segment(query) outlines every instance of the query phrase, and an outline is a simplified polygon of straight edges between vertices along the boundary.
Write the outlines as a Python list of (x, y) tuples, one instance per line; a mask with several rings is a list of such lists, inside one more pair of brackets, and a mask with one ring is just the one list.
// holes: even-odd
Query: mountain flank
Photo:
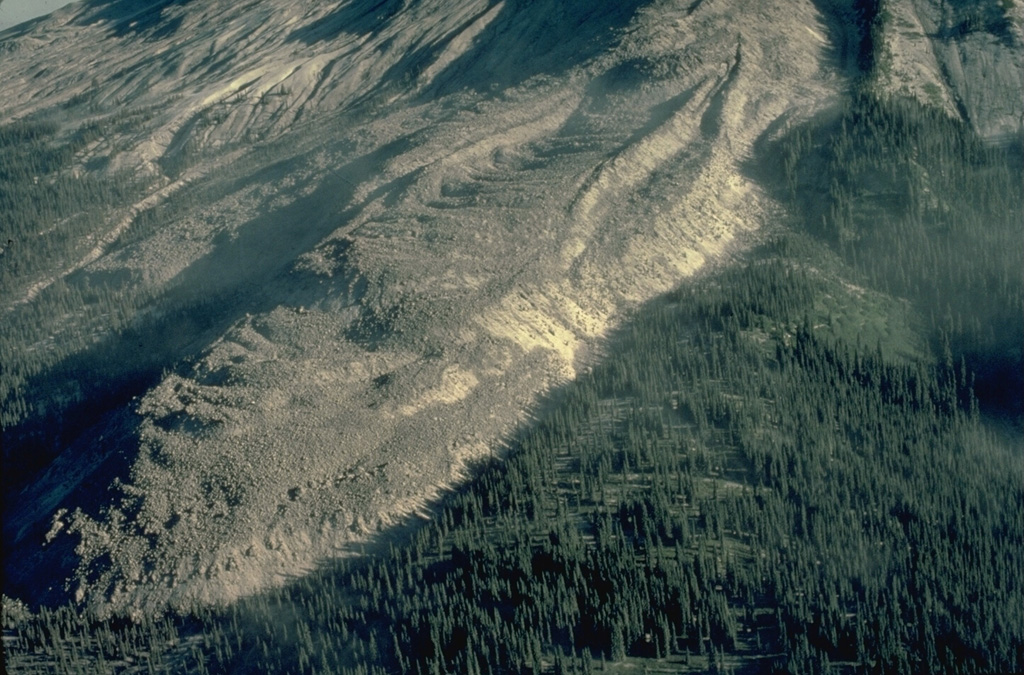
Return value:
[(90, 0), (0, 35), (4, 193), (0, 293), (5, 486), (5, 592), (39, 605), (71, 599), (100, 613), (149, 614), (236, 599), (304, 573), (409, 514), (421, 511), (527, 422), (540, 394), (585, 372), (599, 360), (604, 337), (638, 306), (710, 266), (730, 264), (758, 233), (786, 218), (788, 206), (758, 175), (762, 152), (803, 122), (840, 105), (854, 88), (916, 99), (966, 124), (992, 145), (1019, 142), (1021, 130), (1021, 9), (1011, 1), (976, 10), (960, 3), (707, 2), (393, 1), (231, 3), (218, 0), (149, 3)]

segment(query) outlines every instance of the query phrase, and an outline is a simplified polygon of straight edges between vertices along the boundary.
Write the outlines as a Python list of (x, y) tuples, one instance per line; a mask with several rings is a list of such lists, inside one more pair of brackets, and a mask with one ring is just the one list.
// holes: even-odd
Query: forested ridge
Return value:
[(648, 669), (663, 672), (1012, 673), (1024, 670), (1024, 607), (1019, 570), (1024, 568), (1024, 471), (1021, 460), (1020, 374), (1022, 335), (1020, 151), (985, 147), (967, 128), (915, 105), (886, 102), (864, 95), (814, 125), (794, 129), (764, 151), (778, 164), (779, 192), (795, 214), (733, 268), (712, 272), (638, 311), (609, 342), (605, 361), (549, 398), (534, 424), (511, 440), (507, 457), (477, 466), (473, 479), (436, 505), (433, 515), (360, 557), (333, 562), (301, 580), (223, 609), (197, 609), (188, 617), (98, 620), (68, 608), (38, 611), (5, 602), (7, 667), (30, 672), (116, 672), (133, 666), (172, 672), (586, 672)]

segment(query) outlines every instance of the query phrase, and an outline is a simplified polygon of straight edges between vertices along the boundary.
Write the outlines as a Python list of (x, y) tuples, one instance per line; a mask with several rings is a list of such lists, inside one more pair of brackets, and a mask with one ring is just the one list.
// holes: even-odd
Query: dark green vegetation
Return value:
[[(110, 175), (96, 171), (75, 171), (71, 168), (87, 153), (106, 143), (106, 138), (129, 129), (145, 111), (118, 114), (70, 131), (51, 121), (17, 122), (0, 127), (0, 293), (5, 326), (0, 335), (0, 404), (0, 424), (6, 430), (29, 417), (46, 412), (32, 408), (41, 402), (25, 399), (24, 384), (34, 376), (94, 341), (97, 331), (124, 328), (138, 301), (105, 284), (67, 283), (60, 273), (73, 265), (97, 245), (97, 238), (112, 230), (130, 200), (147, 186), (127, 172)], [(54, 282), (38, 288), (35, 302), (17, 303), (30, 292), (30, 283), (41, 279)]]
[[(56, 448), (65, 447), (98, 419), (157, 381), (163, 369), (179, 360), (215, 321), (227, 320), (208, 308), (221, 300), (215, 290), (168, 285), (162, 290), (141, 278), (143, 272), (87, 270), (83, 263), (110, 252), (136, 253), (136, 247), (168, 223), (186, 217), (201, 203), (210, 203), (235, 186), (238, 171), (222, 171), (217, 178), (183, 186), (169, 200), (141, 202), (143, 195), (155, 191), (156, 177), (131, 171), (110, 171), (108, 158), (121, 151), (111, 139), (130, 137), (152, 113), (143, 107), (112, 113), (85, 100), (71, 101), (75, 112), (95, 118), (77, 128), (58, 121), (62, 114), (0, 126), (0, 427), (3, 433), (4, 492), (17, 492), (53, 460)], [(182, 171), (194, 157), (182, 152), (175, 170)], [(259, 146), (246, 158), (252, 162), (267, 161)]]
[(947, 370), (955, 367), (976, 377), (975, 392), (984, 406), (1020, 422), (1024, 372), (1021, 349), (1024, 344), (1024, 289), (1020, 272), (1024, 251), (1021, 241), (1022, 207), (1020, 146), (1008, 150), (985, 147), (965, 125), (952, 121), (939, 112), (905, 102), (882, 102), (862, 95), (830, 124), (793, 133), (779, 148), (789, 195), (813, 233), (828, 243), (876, 289), (911, 301), (925, 317), (924, 333)]
[(298, 582), (220, 610), (144, 623), (93, 620), (67, 609), (9, 619), (8, 667), (73, 672), (114, 671), (132, 664), (177, 672), (583, 672), (652, 667), (665, 672), (1012, 672), (1024, 670), (1024, 609), (1019, 571), (1024, 568), (1024, 473), (1021, 458), (1021, 157), (981, 146), (967, 129), (913, 106), (884, 103), (863, 96), (819, 126), (794, 131), (769, 151), (779, 161), (780, 191), (799, 215), (793, 227), (755, 250), (743, 266), (706, 277), (641, 310), (610, 343), (607, 361), (552, 397), (536, 425), (514, 438), (509, 458), (480, 466), (475, 479), (436, 507), (435, 518), (396, 537), (386, 551), (334, 564)]

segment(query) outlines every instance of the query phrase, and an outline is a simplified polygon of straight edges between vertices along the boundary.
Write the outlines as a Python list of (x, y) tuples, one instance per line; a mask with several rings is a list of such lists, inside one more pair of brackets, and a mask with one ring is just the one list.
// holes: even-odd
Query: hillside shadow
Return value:
[(825, 25), (828, 44), (824, 51), (826, 58), (836, 70), (849, 76), (865, 74), (869, 71), (873, 46), (870, 28), (872, 17), (857, 9), (857, 5), (866, 4), (859, 0), (812, 0)]
[[(487, 93), (513, 87), (538, 75), (558, 76), (611, 48), (619, 38), (619, 31), (629, 23), (637, 11), (647, 0), (506, 0), (502, 10), (475, 38), (471, 47), (449, 64), (424, 93), (429, 97), (443, 95), (464, 89)], [(423, 62), (423, 54), (414, 53), (395, 66), (396, 75), (404, 74), (407, 69)], [(430, 46), (438, 52), (448, 45)]]
[(406, 0), (358, 0), (345, 3), (327, 15), (309, 24), (294, 30), (286, 40), (290, 42), (301, 42), (307, 45), (311, 45), (332, 40), (344, 34), (349, 34), (362, 36), (375, 35), (385, 26), (387, 21), (404, 7)]
[[(626, 26), (639, 8), (650, 0), (562, 0), (505, 0), (501, 10), (472, 41), (472, 45), (445, 67), (418, 98), (426, 100), (467, 89), (481, 93), (491, 93), (515, 86), (539, 74), (557, 76), (605, 51), (614, 45), (620, 29)], [(294, 31), (288, 39), (310, 44), (328, 41), (344, 34), (377, 35), (405, 5), (404, 0), (368, 0), (346, 4), (324, 17)], [(407, 88), (466, 30), (498, 4), (497, 0), (440, 40), (414, 48), (403, 54), (386, 72), (378, 86)]]
[(176, 35), (182, 24), (182, 17), (164, 18), (164, 10), (176, 6), (185, 6), (193, 0), (86, 0), (85, 9), (79, 16), (78, 24), (87, 25), (102, 22), (108, 26), (111, 36), (120, 38), (129, 36), (149, 40), (158, 40)]
[[(583, 101), (558, 131), (562, 135), (571, 135), (588, 132), (591, 117), (607, 114), (636, 92), (638, 85), (646, 81), (647, 75), (643, 70), (644, 61), (637, 59), (620, 63), (594, 79), (587, 85)], [(650, 106), (648, 120), (631, 133), (623, 146), (633, 145), (654, 132), (668, 121), (680, 110), (692, 100), (700, 85), (694, 85), (662, 102)]]

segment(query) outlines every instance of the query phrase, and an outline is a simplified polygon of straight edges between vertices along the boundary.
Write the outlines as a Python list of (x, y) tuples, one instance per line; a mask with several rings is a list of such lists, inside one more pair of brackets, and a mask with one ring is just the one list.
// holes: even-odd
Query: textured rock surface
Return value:
[(1024, 29), (1024, 6), (1015, 2), (935, 2), (931, 0), (914, 0), (900, 3), (886, 3), (890, 17), (884, 37), (885, 50), (882, 85), (896, 95), (911, 95), (925, 103), (945, 108), (949, 114), (968, 120), (981, 135), (995, 141), (1004, 141), (1019, 136), (1024, 122)]

